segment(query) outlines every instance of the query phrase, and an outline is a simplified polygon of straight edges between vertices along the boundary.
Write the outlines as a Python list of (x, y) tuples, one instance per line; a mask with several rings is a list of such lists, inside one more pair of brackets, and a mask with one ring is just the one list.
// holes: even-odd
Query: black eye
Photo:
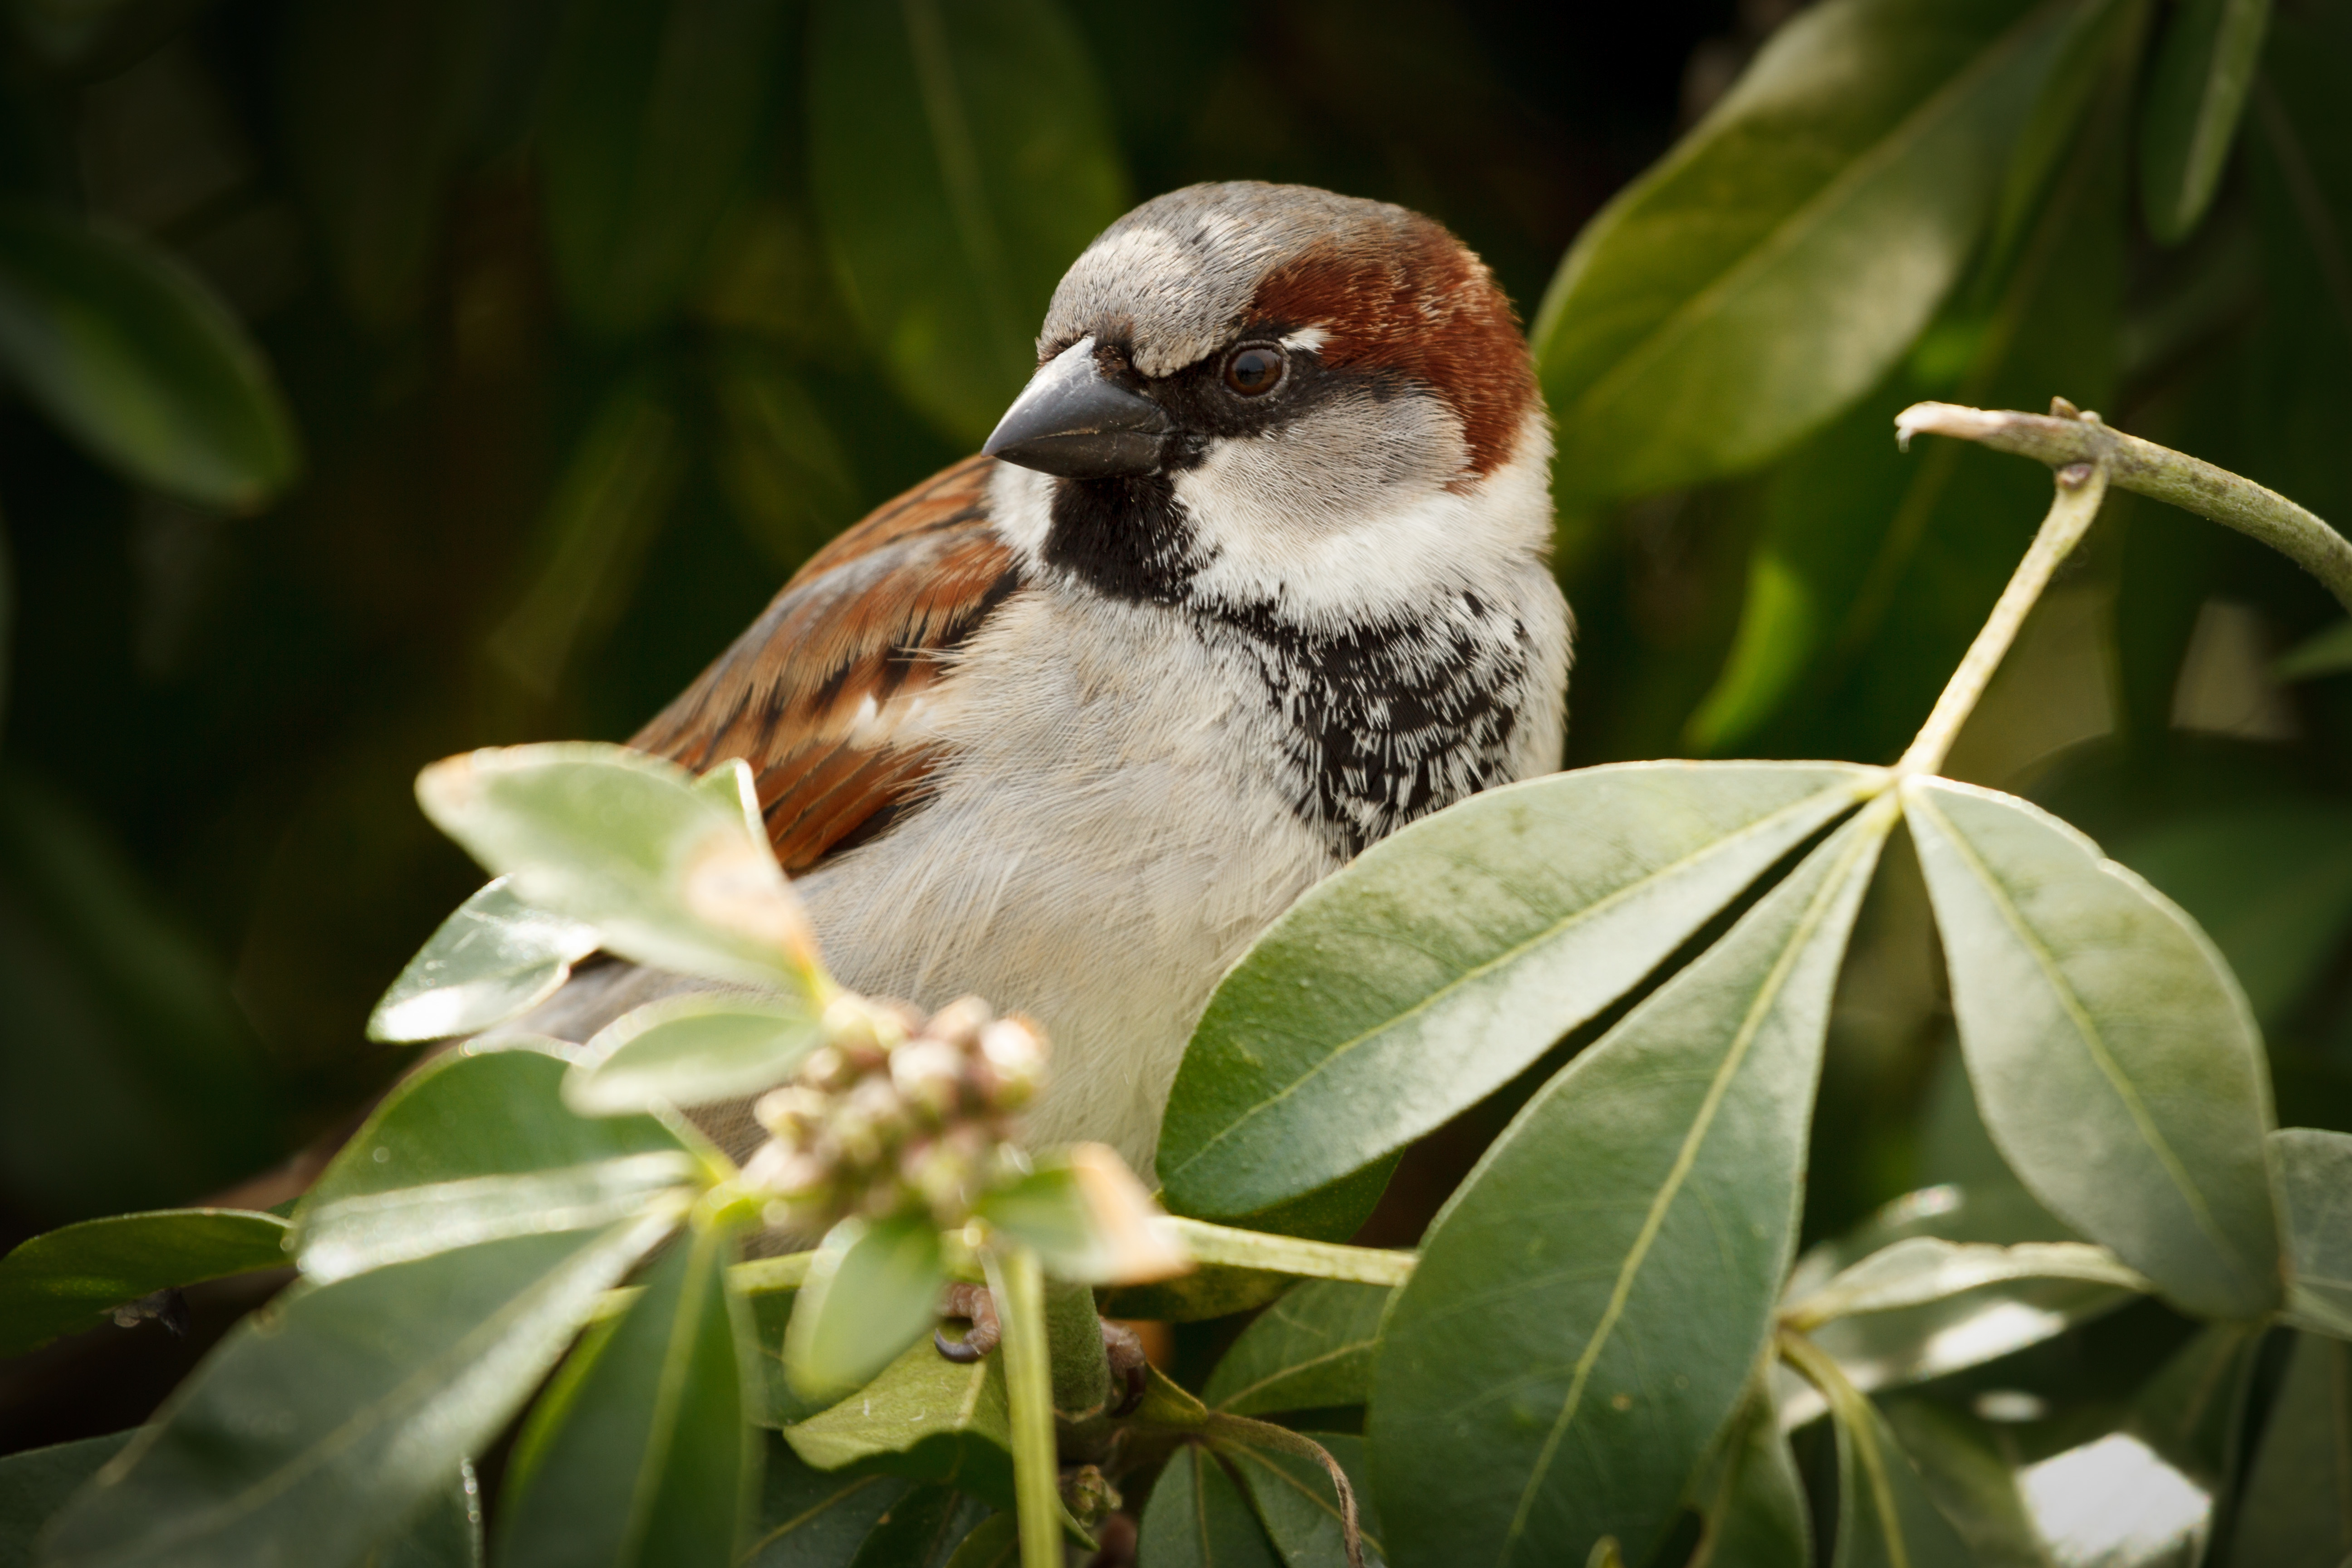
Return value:
[(1241, 348), (1231, 354), (1226, 362), (1223, 374), (1225, 383), (1232, 391), (1244, 397), (1256, 397), (1273, 390), (1283, 379), (1286, 363), (1286, 357), (1279, 347), (1269, 345), (1251, 345)]

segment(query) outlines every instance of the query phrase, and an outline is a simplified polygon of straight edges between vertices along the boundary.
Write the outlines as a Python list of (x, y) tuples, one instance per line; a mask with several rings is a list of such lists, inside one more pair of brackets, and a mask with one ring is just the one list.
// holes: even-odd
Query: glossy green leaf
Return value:
[(2352, 1340), (2352, 1135), (2294, 1127), (2271, 1133), (2269, 1145), (2278, 1178), (2290, 1250), (2288, 1308), (2291, 1317), (2305, 1328)]
[(2053, 1212), (2153, 1279), (2169, 1299), (2202, 1315), (2250, 1319), (2275, 1307), (2283, 1281), (2263, 1138), (2272, 1115), (2266, 1068), (2246, 1002), (2210, 942), (2175, 907), (2071, 828), (2020, 800), (1940, 780), (1911, 779), (1901, 793), (1942, 936), (1963, 1052), (1989, 1132), (2020, 1178)]
[(2266, 1568), (2338, 1568), (2352, 1553), (2352, 1349), (2338, 1340), (2306, 1333), (2297, 1335), (2240, 1501), (2231, 1562)]
[(663, 1204), (600, 1235), (518, 1237), (386, 1268), (325, 1287), (298, 1289), (237, 1326), (137, 1439), (57, 1523), (50, 1548), (53, 1567), (170, 1562), (188, 1567), (251, 1568), (299, 1540), (306, 1563), (349, 1563), (394, 1533), (466, 1454), (484, 1447), (554, 1362), (599, 1297), (674, 1226), (684, 1205)]
[(1180, 1447), (1156, 1482), (1140, 1523), (1138, 1562), (1145, 1568), (1279, 1568), (1280, 1562), (1248, 1501), (1210, 1450), (1197, 1444)]
[(1432, 1226), (1417, 1268), (1387, 1317), (1367, 1426), (1385, 1520), (1400, 1559), (1465, 1549), (1496, 1563), (1580, 1561), (1606, 1535), (1642, 1561), (1671, 1524), (1690, 1476), (1740, 1399), (1764, 1346), (1792, 1247), (1806, 1138), (1831, 996), (1851, 922), (1895, 815), (1888, 800), (1837, 830), (1706, 952), (1566, 1068), (1519, 1114)]
[(428, 816), (493, 872), (511, 874), (517, 893), (530, 902), (595, 927), (604, 947), (656, 967), (753, 985), (796, 987), (799, 963), (812, 950), (805, 920), (767, 844), (675, 764), (619, 746), (578, 742), (481, 751), (439, 763), (419, 776), (418, 795)]
[(2218, 189), (2260, 60), (2272, 9), (2271, 0), (2184, 0), (2172, 9), (2155, 52), (2142, 104), (2139, 174), (2142, 208), (2150, 234), (2162, 244), (2178, 244), (2200, 225)]
[(559, 1409), (535, 1411), (532, 1424), (548, 1429), (521, 1439), (533, 1462), (511, 1472), (500, 1521), (500, 1562), (514, 1565), (598, 1563), (730, 1568), (757, 1489), (761, 1442), (746, 1419), (736, 1324), (725, 1278), (729, 1238), (716, 1228), (698, 1228), (656, 1266), (638, 1297)]
[(1769, 1392), (1759, 1386), (1735, 1420), (1709, 1474), (1702, 1475), (1691, 1499), (1702, 1514), (1702, 1538), (1688, 1568), (1811, 1568), (1813, 1562), (1810, 1504)]
[(1298, 900), (1219, 985), (1188, 1048), (1165, 1115), (1157, 1163), (1169, 1205), (1180, 1213), (1231, 1216), (1313, 1191), (1436, 1128), (1510, 1079), (1564, 1034), (1623, 994), (1768, 867), (1880, 784), (1879, 771), (1832, 764), (1646, 763), (1587, 769), (1487, 792), (1389, 837)]
[(595, 0), (572, 8), (551, 81), (541, 142), (549, 239), (557, 286), (572, 318), (594, 332), (621, 336), (644, 331), (670, 315), (701, 272), (716, 228), (746, 176), (777, 70), (786, 7), (756, 0)]
[(565, 1103), (583, 1115), (600, 1116), (642, 1111), (658, 1104), (688, 1106), (751, 1096), (782, 1082), (823, 1037), (815, 1017), (797, 996), (698, 992), (660, 999), (631, 1011), (591, 1038), (563, 1082)]
[(0, 1259), (0, 1356), (19, 1354), (63, 1333), (84, 1330), (105, 1321), (109, 1310), (157, 1291), (251, 1270), (286, 1267), (287, 1223), (272, 1215), (229, 1209), (193, 1208), (115, 1216), (79, 1223), (26, 1240)]
[(865, 1384), (936, 1324), (946, 1276), (938, 1233), (926, 1214), (871, 1222), (855, 1217), (840, 1222), (825, 1236), (798, 1296), (784, 1342), (784, 1367), (793, 1385), (808, 1395), (837, 1394)]
[(1825, 421), (1877, 381), (1906, 349), (1958, 276), (1984, 226), (2006, 170), (2011, 141), (2065, 37), (2074, 5), (2010, 0), (1831, 0), (1784, 25), (1704, 122), (1587, 226), (1553, 280), (1531, 333), (1561, 440), (1555, 473), (1575, 493), (1607, 498), (1691, 484), (1762, 461)]
[(503, 1237), (600, 1228), (643, 1209), (656, 1193), (688, 1189), (703, 1173), (699, 1161), (683, 1150), (648, 1152), (582, 1165), (515, 1175), (493, 1175), (399, 1188), (306, 1205), (292, 1244), (305, 1279), (322, 1284), (387, 1266)]
[(1977, 1568), (1976, 1558), (1930, 1496), (1915, 1466), (1874, 1405), (1865, 1397), (1831, 1401), (1838, 1460), (1838, 1507), (1833, 1568)]
[[(1238, 1444), (1223, 1444), (1220, 1448), (1234, 1468), (1265, 1531), (1286, 1568), (1349, 1568), (1340, 1504), (1328, 1474), (1318, 1461), (1297, 1454)], [(1357, 1498), (1363, 1561), (1367, 1565), (1385, 1563), (1379, 1521), (1365, 1486), (1364, 1439), (1351, 1435), (1312, 1433), (1305, 1436), (1328, 1452), (1349, 1476)]]
[(572, 964), (595, 951), (599, 941), (593, 927), (533, 908), (516, 896), (509, 878), (498, 878), (467, 900), (436, 931), (378, 1002), (368, 1021), (368, 1037), (387, 1042), (434, 1040), (477, 1033), (526, 1011), (554, 994), (568, 977)]
[(1013, 1501), (1008, 1405), (1001, 1358), (992, 1355), (968, 1366), (949, 1362), (926, 1340), (908, 1348), (874, 1382), (827, 1410), (785, 1429), (783, 1436), (802, 1461), (827, 1472), (855, 1468), (957, 1487), (1009, 1511)]
[(1784, 1323), (1806, 1332), (1839, 1318), (1903, 1310), (1943, 1301), (1990, 1285), (2043, 1279), (2086, 1282), (2137, 1291), (2152, 1289), (2147, 1279), (2124, 1266), (2105, 1248), (2080, 1243), (1958, 1244), (1926, 1237), (1903, 1240), (1847, 1268), (1818, 1289), (1780, 1310)]
[(192, 272), (140, 241), (58, 218), (19, 212), (0, 216), (0, 363), (28, 396), (80, 443), (137, 481), (202, 505), (244, 510), (263, 504), (291, 482), (299, 462), (296, 436), (267, 364), (221, 303)]
[(62, 1510), (70, 1498), (137, 1435), (133, 1430), (0, 1456), (0, 1568), (35, 1568), (37, 1540), (47, 1523)]
[(828, 1473), (803, 1462), (781, 1437), (768, 1435), (758, 1527), (743, 1561), (748, 1568), (845, 1568), (882, 1516), (915, 1488), (915, 1483), (898, 1477), (868, 1473)]
[(1203, 1400), (1223, 1412), (1243, 1415), (1360, 1405), (1369, 1397), (1372, 1358), (1378, 1347), (1381, 1321), (1393, 1292), (1382, 1288), (1329, 1280), (1307, 1280), (1291, 1290), (1254, 1321), (1221, 1359), (1202, 1392)]
[(478, 1479), (471, 1460), (460, 1460), (455, 1484), (440, 1486), (398, 1535), (378, 1549), (368, 1558), (367, 1568), (484, 1568), (483, 1519)]
[(817, 210), (842, 291), (901, 395), (954, 439), (977, 445), (1035, 368), (1034, 337), (1055, 283), (1085, 246), (1128, 205), (1127, 188), (1103, 89), (1076, 30), (1055, 0), (913, 0), (903, 6), (819, 0), (810, 46), (811, 174)]
[(694, 787), (724, 806), (740, 813), (749, 833), (764, 838), (766, 828), (757, 793), (756, 777), (746, 760), (737, 757), (725, 760), (695, 777)]
[(302, 1223), (325, 1207), (368, 1196), (482, 1178), (569, 1171), (646, 1154), (675, 1155), (684, 1148), (676, 1136), (650, 1117), (583, 1118), (563, 1107), (559, 1089), (568, 1064), (560, 1057), (520, 1042), (501, 1048), (473, 1045), (457, 1048), (425, 1065), (396, 1085), (316, 1182), (297, 1215)]

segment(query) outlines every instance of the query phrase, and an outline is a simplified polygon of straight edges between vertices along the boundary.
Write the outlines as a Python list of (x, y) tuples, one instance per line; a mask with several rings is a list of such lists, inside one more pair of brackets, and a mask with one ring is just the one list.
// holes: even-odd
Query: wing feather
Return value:
[(772, 839), (786, 872), (799, 874), (829, 855), (865, 841), (917, 804), (939, 753), (913, 721), (946, 670), (943, 659), (1020, 584), (1013, 556), (989, 525), (985, 486), (994, 459), (976, 458), (961, 462), (874, 512), (811, 557), (754, 623), (693, 685), (633, 739), (631, 743), (700, 772), (738, 755), (751, 763)]

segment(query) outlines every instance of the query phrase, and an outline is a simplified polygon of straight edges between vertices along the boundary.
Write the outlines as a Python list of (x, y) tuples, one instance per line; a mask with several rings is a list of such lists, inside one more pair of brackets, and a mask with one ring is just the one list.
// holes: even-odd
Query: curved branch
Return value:
[(2053, 414), (2042, 416), (2013, 411), (1990, 411), (1935, 402), (1916, 404), (1896, 417), (1898, 439), (1906, 448), (1911, 436), (1924, 432), (1971, 440), (1997, 450), (2034, 458), (2057, 468), (2080, 463), (2100, 464), (2116, 486), (2174, 505), (2247, 534), (2291, 559), (2318, 580), (2348, 610), (2352, 610), (2352, 543), (2309, 510), (2258, 484), (2210, 464), (2116, 430), (2062, 399), (2053, 399)]

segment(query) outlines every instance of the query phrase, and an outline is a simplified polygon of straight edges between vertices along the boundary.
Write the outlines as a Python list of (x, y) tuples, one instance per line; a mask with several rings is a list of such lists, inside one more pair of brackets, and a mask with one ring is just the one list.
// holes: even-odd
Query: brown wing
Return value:
[(793, 875), (877, 833), (909, 805), (937, 761), (936, 751), (906, 731), (908, 711), (942, 674), (939, 656), (962, 641), (1018, 584), (1013, 555), (988, 526), (985, 488), (995, 460), (977, 457), (959, 463), (877, 510), (809, 559), (759, 618), (694, 684), (630, 742), (699, 772), (733, 756), (747, 759), (757, 776), (759, 799), (781, 863)]

